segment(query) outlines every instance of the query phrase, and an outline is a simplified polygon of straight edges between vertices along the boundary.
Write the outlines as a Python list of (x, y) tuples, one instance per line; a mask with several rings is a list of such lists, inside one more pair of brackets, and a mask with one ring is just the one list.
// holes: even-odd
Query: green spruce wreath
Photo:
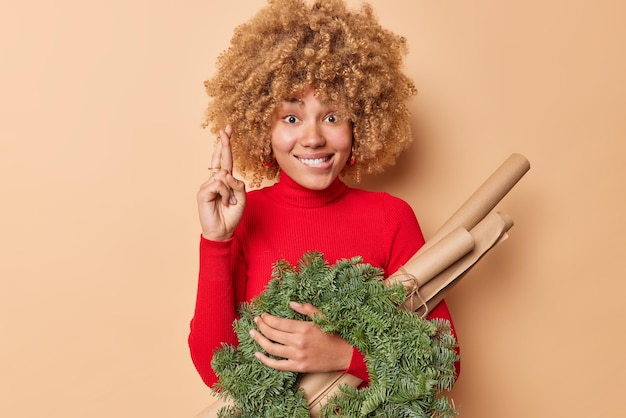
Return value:
[(398, 304), (405, 300), (406, 292), (402, 285), (384, 286), (381, 270), (363, 262), (361, 257), (340, 260), (331, 267), (320, 252), (307, 252), (296, 267), (283, 260), (278, 261), (273, 268), (272, 278), (264, 292), (240, 308), (240, 318), (233, 323), (239, 342), (239, 347), (224, 345), (215, 352), (211, 365), (220, 379), (215, 387), (219, 396), (229, 396), (235, 403), (231, 406), (223, 407), (218, 414), (219, 418), (282, 417), (310, 417), (308, 405), (303, 393), (298, 387), (300, 374), (274, 370), (262, 364), (254, 357), (254, 353), (263, 350), (248, 334), (254, 327), (254, 317), (264, 312), (286, 318), (305, 320), (312, 320), (292, 310), (288, 302), (313, 303), (323, 314), (312, 319), (325, 332), (336, 333), (361, 351), (365, 358), (370, 380), (368, 387), (358, 389), (343, 385), (339, 396), (333, 396), (321, 410), (320, 417), (451, 417), (457, 414), (451, 400), (441, 393), (452, 388), (455, 378), (454, 362), (458, 360), (449, 322), (444, 320), (427, 320), (399, 308)]

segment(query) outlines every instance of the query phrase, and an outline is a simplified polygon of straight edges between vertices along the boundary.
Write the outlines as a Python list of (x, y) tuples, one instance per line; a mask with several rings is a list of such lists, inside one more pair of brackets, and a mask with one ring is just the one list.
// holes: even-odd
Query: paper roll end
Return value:
[(514, 153), (509, 156), (509, 161), (513, 163), (518, 167), (519, 167), (520, 171), (525, 172), (529, 170), (531, 166), (529, 160), (523, 155), (519, 153)]
[(512, 217), (506, 213), (502, 212), (497, 212), (497, 213), (504, 223), (504, 229), (503, 227), (504, 232), (508, 231), (514, 225), (514, 221)]

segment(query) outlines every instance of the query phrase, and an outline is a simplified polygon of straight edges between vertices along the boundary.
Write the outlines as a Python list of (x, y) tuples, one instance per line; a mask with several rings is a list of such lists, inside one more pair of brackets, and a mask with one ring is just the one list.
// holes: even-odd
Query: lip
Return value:
[(308, 154), (304, 155), (294, 155), (295, 158), (302, 164), (307, 167), (315, 169), (324, 169), (332, 167), (334, 159), (334, 154)]

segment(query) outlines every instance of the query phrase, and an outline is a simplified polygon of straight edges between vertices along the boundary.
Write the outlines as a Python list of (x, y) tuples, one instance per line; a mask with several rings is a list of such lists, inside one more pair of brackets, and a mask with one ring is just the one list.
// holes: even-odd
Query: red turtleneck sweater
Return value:
[[(386, 276), (396, 272), (425, 242), (413, 211), (407, 203), (386, 193), (365, 191), (348, 187), (338, 179), (325, 191), (313, 191), (300, 186), (283, 173), (279, 182), (274, 185), (247, 193), (247, 203), (243, 218), (232, 239), (224, 242), (215, 242), (201, 238), (199, 276), (196, 305), (189, 338), (191, 357), (201, 377), (210, 387), (218, 380), (210, 365), (214, 350), (224, 343), (237, 346), (237, 339), (231, 325), (237, 316), (237, 306), (261, 293), (270, 279), (273, 264), (281, 258), (295, 265), (306, 251), (320, 251), (331, 264), (340, 259), (361, 256), (364, 262), (383, 269)], [(368, 382), (367, 369), (361, 354), (355, 348), (348, 372)], [(443, 301), (430, 313), (429, 318), (452, 319)]]

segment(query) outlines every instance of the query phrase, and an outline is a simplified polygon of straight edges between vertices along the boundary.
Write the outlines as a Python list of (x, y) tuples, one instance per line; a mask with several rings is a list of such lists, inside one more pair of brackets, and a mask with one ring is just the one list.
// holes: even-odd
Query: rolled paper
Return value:
[(412, 294), (418, 289), (458, 260), (471, 251), (474, 247), (474, 239), (468, 231), (462, 228), (457, 228), (425, 251), (417, 253), (406, 262), (402, 268), (384, 280), (387, 285), (392, 285), (396, 283), (402, 283), (406, 289), (408, 294)]
[(427, 241), (417, 252), (425, 251), (432, 245), (454, 230), (460, 227), (470, 230), (490, 212), (491, 212), (507, 193), (511, 190), (530, 168), (530, 163), (522, 154), (512, 154), (497, 168), (459, 208)]
[[(410, 300), (416, 298), (417, 294), (413, 295), (401, 305), (403, 309), (415, 311), (424, 318), (429, 311), (433, 309), (462, 277), (491, 249), (496, 245), (508, 238), (508, 231), (513, 225), (513, 219), (506, 214), (498, 212), (488, 215), (469, 232), (473, 239), (474, 247), (471, 251), (452, 264), (446, 269), (420, 287), (418, 300)], [(419, 303), (423, 299), (427, 303)], [(433, 245), (432, 249), (437, 248)]]

